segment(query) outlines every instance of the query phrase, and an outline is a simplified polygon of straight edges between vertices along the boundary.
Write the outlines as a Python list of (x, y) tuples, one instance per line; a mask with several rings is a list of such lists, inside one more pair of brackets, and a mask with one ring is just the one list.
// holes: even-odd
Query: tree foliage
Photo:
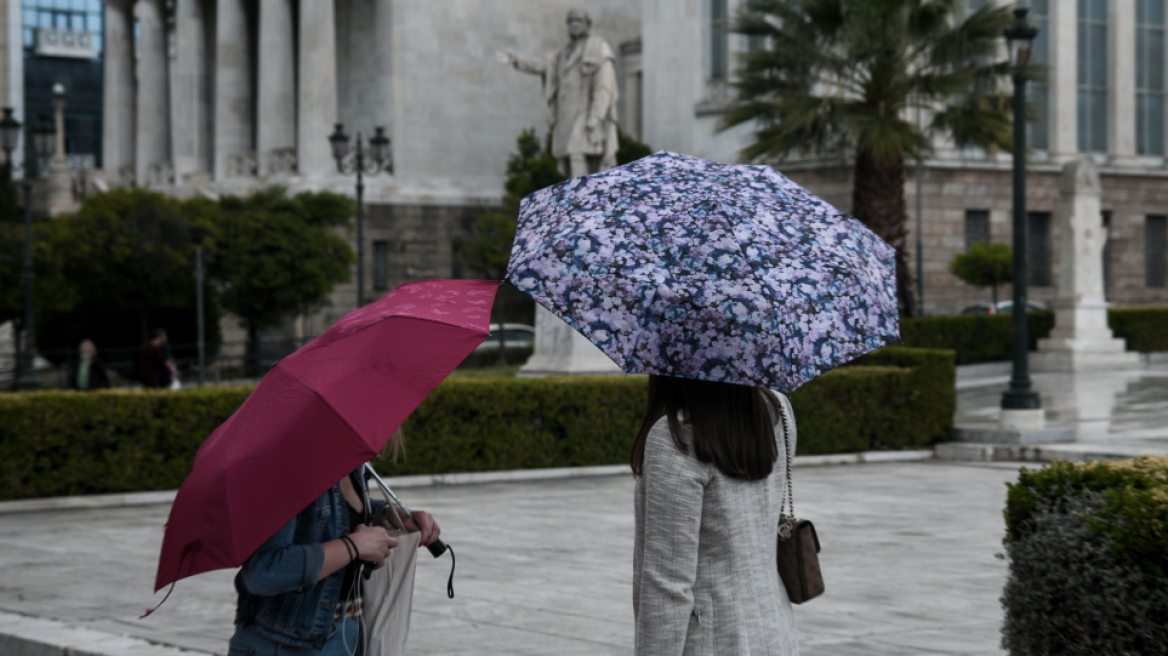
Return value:
[(302, 193), (289, 198), (283, 188), (276, 187), (257, 192), (245, 198), (223, 197), (213, 215), (208, 241), (211, 253), (209, 268), (211, 278), (217, 286), (222, 307), (237, 316), (250, 333), (277, 326), (291, 317), (312, 312), (323, 306), (336, 283), (348, 281), (355, 256), (347, 240), (337, 233), (338, 228), (347, 227), (355, 210), (353, 202), (345, 196), (331, 193)]
[[(194, 250), (180, 202), (160, 193), (138, 189), (118, 189), (86, 199), (77, 212), (42, 221), (38, 226), (45, 236), (36, 254), (38, 281), (43, 267), (54, 269), (60, 277), (55, 291), (35, 290), (38, 313), (36, 337), (39, 350), (74, 349), (81, 338), (92, 338), (100, 348), (119, 347), (132, 348), (142, 343), (150, 328), (166, 327), (173, 343), (193, 343), (197, 331), (195, 312)], [(217, 313), (212, 299), (205, 319), (210, 342), (218, 343)]]
[[(752, 143), (745, 148), (742, 156), (753, 161), (781, 160), (793, 154), (851, 154), (854, 158), (853, 214), (897, 249), (898, 291), (902, 314), (912, 317), (916, 309), (907, 267), (904, 186), (904, 161), (926, 155), (935, 136), (950, 136), (958, 147), (1012, 148), (1010, 98), (1005, 89), (1006, 63), (996, 60), (1004, 29), (1011, 21), (1011, 7), (988, 4), (966, 15), (963, 0), (747, 0), (734, 22), (733, 31), (766, 44), (743, 55), (735, 83), (736, 101), (723, 120), (723, 129), (747, 123), (755, 125)], [(914, 120), (918, 111), (924, 119), (919, 126)]]
[(974, 244), (967, 252), (956, 255), (949, 265), (949, 271), (964, 282), (979, 287), (991, 287), (992, 302), (996, 305), (998, 298), (998, 286), (1012, 282), (1012, 250), (1007, 244), (994, 244), (984, 241)]

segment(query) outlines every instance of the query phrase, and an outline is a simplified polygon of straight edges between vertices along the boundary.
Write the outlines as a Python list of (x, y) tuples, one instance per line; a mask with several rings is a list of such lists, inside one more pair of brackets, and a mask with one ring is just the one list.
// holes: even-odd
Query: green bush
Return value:
[(1127, 308), (1113, 308), (1108, 310), (1108, 323), (1115, 336), (1126, 340), (1126, 350), (1146, 353), (1153, 352), (1168, 352), (1168, 307), (1129, 307)]
[[(901, 344), (908, 347), (953, 349), (959, 365), (1012, 359), (1012, 314), (969, 315), (905, 318), (900, 321)], [(1141, 307), (1137, 308), (1113, 308), (1108, 310), (1108, 322), (1116, 337), (1127, 340), (1126, 350), (1145, 353), (1168, 351), (1168, 307)], [(1048, 337), (1054, 326), (1055, 316), (1053, 311), (1033, 311), (1028, 314), (1028, 333), (1029, 350), (1035, 350), (1039, 339)]]
[[(961, 365), (993, 361), (1008, 360), (1012, 359), (1012, 314), (968, 315), (906, 318), (900, 321), (901, 344), (907, 347), (941, 349), (950, 349), (956, 352), (956, 364)], [(1036, 349), (1038, 339), (1048, 336), (1054, 324), (1054, 313), (1049, 311), (1029, 312), (1027, 333), (1030, 351)]]
[(252, 387), (208, 388), (177, 393), (138, 390), (130, 391), (115, 390), (84, 393), (53, 391), (17, 394), (0, 394), (0, 499), (175, 489), (189, 473), (195, 453), (204, 439), (239, 407), (250, 392)]
[[(244, 401), (251, 388), (235, 387), (173, 392), (118, 391), (93, 393), (57, 392), (0, 395), (0, 499), (178, 488), (188, 473), (199, 444)], [(626, 463), (645, 405), (647, 377), (527, 378), (457, 375), (442, 383), (406, 421), (407, 457), (396, 463), (381, 461), (378, 466), (391, 474), (421, 474)], [(846, 366), (813, 380), (792, 395), (799, 430), (798, 453), (805, 455), (925, 446), (948, 437), (955, 405), (953, 353), (949, 352), (887, 347), (863, 359), (866, 366)]]
[(1111, 654), (1168, 654), (1168, 456), (1142, 457), (1123, 461), (1074, 464), (1058, 462), (1039, 470), (1022, 470), (1017, 483), (1008, 485), (1005, 544), (1011, 573), (1001, 599), (1007, 615), (1003, 630), (1003, 646), (1016, 656)]

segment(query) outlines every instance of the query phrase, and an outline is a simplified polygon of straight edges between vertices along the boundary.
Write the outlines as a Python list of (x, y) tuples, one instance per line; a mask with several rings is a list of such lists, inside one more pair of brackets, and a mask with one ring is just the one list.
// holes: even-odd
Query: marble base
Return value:
[(542, 306), (536, 304), (534, 353), (516, 375), (523, 377), (538, 377), (554, 375), (608, 375), (623, 374), (622, 370), (597, 347), (582, 335)]
[(1019, 445), (1026, 445), (1075, 442), (1076, 438), (1074, 430), (1069, 428), (1008, 429), (988, 427), (965, 427), (959, 426), (954, 428), (954, 441), (965, 443)]
[(998, 428), (1002, 431), (1029, 431), (1042, 430), (1045, 426), (1045, 417), (1044, 410), (1040, 408), (1034, 409), (1007, 409), (1003, 408), (999, 414)]
[(1117, 339), (1105, 340), (1055, 340), (1041, 339), (1038, 344), (1038, 351), (1029, 355), (1029, 364), (1032, 371), (1039, 372), (1066, 372), (1100, 370), (1137, 369), (1143, 366), (1142, 359), (1139, 353), (1124, 351), (1124, 340)]

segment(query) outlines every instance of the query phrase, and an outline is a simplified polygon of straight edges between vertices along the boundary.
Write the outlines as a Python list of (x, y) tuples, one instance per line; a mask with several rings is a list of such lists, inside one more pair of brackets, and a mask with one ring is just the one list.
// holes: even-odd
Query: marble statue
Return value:
[(571, 177), (578, 177), (615, 167), (617, 147), (617, 113), (618, 87), (615, 69), (615, 56), (610, 46), (603, 38), (590, 34), (591, 18), (583, 9), (571, 9), (566, 19), (570, 42), (558, 51), (542, 57), (528, 57), (509, 51), (505, 53), (506, 61), (518, 70), (542, 76), (547, 105), (552, 154), (556, 158), (561, 174)]

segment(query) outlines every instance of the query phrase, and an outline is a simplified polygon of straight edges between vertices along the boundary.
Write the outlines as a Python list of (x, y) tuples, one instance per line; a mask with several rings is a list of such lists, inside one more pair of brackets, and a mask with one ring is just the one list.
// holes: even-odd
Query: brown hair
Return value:
[(777, 397), (762, 388), (731, 384), (651, 375), (646, 413), (632, 451), (631, 462), (633, 473), (638, 476), (642, 474), (646, 441), (651, 428), (663, 415), (667, 419), (675, 445), (684, 453), (689, 453), (689, 448), (681, 436), (687, 429), (692, 440), (693, 454), (699, 461), (713, 464), (726, 476), (744, 480), (757, 480), (768, 478), (779, 454), (773, 427), (780, 416)]

